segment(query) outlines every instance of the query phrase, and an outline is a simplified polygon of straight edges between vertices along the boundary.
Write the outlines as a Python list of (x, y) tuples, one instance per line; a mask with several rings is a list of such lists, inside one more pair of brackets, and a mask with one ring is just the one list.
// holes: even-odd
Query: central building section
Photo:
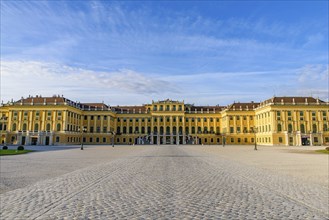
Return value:
[(153, 102), (149, 107), (151, 115), (151, 132), (149, 140), (151, 144), (185, 144), (190, 141), (193, 141), (189, 135), (185, 128), (185, 115), (184, 111), (185, 109), (184, 102), (170, 100), (168, 99), (163, 101)]
[(220, 143), (220, 112), (222, 108), (218, 106), (204, 106), (200, 107), (189, 104), (185, 104), (184, 101), (176, 101), (168, 99), (161, 101), (154, 101), (150, 104), (146, 104), (141, 106), (121, 106), (114, 109), (117, 115), (116, 143), (143, 144), (200, 144), (204, 142), (215, 143)]

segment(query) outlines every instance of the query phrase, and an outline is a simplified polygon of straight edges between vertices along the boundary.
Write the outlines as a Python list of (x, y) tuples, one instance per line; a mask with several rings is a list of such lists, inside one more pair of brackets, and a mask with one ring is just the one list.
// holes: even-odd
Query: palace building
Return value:
[(285, 146), (294, 145), (300, 146), (305, 145), (322, 145), (329, 144), (329, 131), (328, 127), (329, 103), (312, 97), (274, 97), (259, 103), (254, 102), (242, 103), (237, 102), (226, 106), (197, 106), (180, 101), (164, 100), (138, 106), (109, 106), (103, 103), (82, 103), (72, 101), (62, 96), (45, 97), (37, 96), (33, 97), (29, 96), (18, 101), (13, 101), (0, 105), (0, 140), (2, 144), (32, 145), (63, 145), (82, 144), (156, 144), (202, 144), (206, 145), (231, 144), (243, 145), (256, 143), (262, 145), (281, 145)]

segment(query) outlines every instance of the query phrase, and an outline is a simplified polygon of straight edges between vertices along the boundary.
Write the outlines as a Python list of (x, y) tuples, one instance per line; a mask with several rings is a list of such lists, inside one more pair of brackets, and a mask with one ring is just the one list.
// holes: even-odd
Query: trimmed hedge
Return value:
[(3, 146), (2, 148), (3, 150), (7, 150), (9, 148), (7, 146)]
[(326, 147), (325, 150), (329, 151), (329, 147)]
[(20, 145), (21, 146), (18, 146), (17, 150), (24, 150), (24, 146)]

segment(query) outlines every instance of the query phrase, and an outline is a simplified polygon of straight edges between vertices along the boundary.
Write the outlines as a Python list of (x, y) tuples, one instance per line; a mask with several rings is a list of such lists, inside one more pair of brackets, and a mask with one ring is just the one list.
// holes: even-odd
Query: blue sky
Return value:
[(104, 102), (111, 105), (135, 105), (168, 98), (203, 105), (226, 105), (236, 101), (244, 102), (264, 100), (273, 96), (313, 96), (328, 100), (328, 1), (322, 1), (185, 1), (179, 2), (127, 1), (123, 2), (101, 1), (1, 1), (1, 100), (19, 99), (23, 96), (40, 94), (44, 96), (59, 94), (71, 99), (83, 102)]

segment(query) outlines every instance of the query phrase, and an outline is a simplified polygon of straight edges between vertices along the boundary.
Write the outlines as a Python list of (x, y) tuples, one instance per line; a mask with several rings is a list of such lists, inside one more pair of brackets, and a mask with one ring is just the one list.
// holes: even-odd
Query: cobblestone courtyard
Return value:
[(1, 219), (328, 219), (329, 206), (328, 170), (328, 155), (310, 154), (306, 152), (295, 153), (299, 149), (284, 150), (284, 148), (265, 147), (253, 152), (252, 146), (228, 146), (224, 148), (219, 146), (120, 146), (113, 148), (109, 146), (86, 146), (84, 152), (76, 148), (65, 150), (37, 152), (25, 155), (1, 157)]

